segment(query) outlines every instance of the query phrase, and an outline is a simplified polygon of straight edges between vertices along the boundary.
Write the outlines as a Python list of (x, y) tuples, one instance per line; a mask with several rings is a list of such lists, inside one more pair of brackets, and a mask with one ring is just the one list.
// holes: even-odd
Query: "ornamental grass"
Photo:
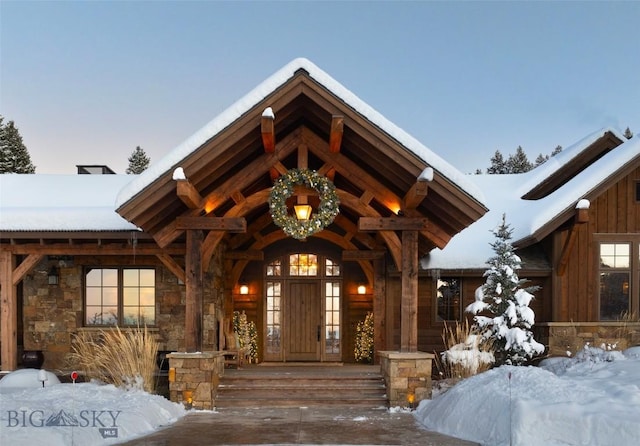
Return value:
[(446, 350), (440, 355), (436, 355), (436, 366), (442, 379), (464, 379), (490, 369), (495, 360), (492, 347), (493, 347), (491, 339), (485, 340), (477, 333), (472, 325), (466, 320), (461, 323), (456, 321), (455, 326), (449, 326), (445, 323), (442, 335), (442, 339)]
[(73, 367), (79, 369), (87, 378), (97, 380), (126, 389), (138, 389), (153, 393), (155, 389), (154, 375), (157, 369), (156, 361), (158, 349), (157, 341), (148, 332), (146, 327), (122, 331), (118, 326), (107, 330), (101, 330), (94, 332), (84, 331), (74, 337), (72, 345), (72, 351), (68, 357), (69, 364)]

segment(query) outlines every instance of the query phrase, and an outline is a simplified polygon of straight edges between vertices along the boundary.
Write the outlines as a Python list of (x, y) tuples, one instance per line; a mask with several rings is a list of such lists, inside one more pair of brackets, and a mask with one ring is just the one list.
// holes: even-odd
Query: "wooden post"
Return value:
[(418, 231), (412, 230), (404, 230), (402, 233), (402, 247), (401, 298), (401, 352), (417, 352), (418, 342), (418, 326), (417, 321), (418, 299)]
[(202, 350), (202, 323), (203, 301), (203, 275), (201, 249), (204, 237), (202, 230), (187, 230), (186, 254), (185, 263), (185, 273), (186, 279), (185, 286), (186, 290), (185, 325), (185, 348), (188, 353), (198, 352)]
[(387, 350), (386, 339), (386, 289), (385, 260), (383, 256), (373, 261), (374, 266), (373, 303), (374, 325), (374, 363), (378, 364), (381, 360), (376, 353), (380, 351)]
[(14, 268), (15, 258), (9, 251), (0, 251), (0, 335), (1, 349), (0, 347), (1, 365), (1, 370), (10, 371), (16, 370), (17, 366), (17, 288), (13, 283), (12, 277)]

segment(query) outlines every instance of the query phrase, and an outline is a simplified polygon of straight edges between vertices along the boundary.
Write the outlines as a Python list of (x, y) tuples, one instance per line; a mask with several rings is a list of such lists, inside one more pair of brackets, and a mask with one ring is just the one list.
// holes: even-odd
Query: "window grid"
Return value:
[(318, 276), (318, 264), (317, 255), (300, 253), (301, 254), (292, 254), (289, 258), (289, 276)]
[(618, 320), (630, 311), (631, 253), (631, 243), (600, 243), (599, 247), (600, 263), (599, 281), (600, 305), (600, 320)]
[(325, 353), (330, 354), (340, 354), (340, 282), (333, 282), (329, 281), (325, 283)]
[(155, 269), (147, 268), (88, 268), (85, 273), (85, 326), (110, 326), (117, 325), (134, 326), (155, 325), (156, 314), (155, 303)]
[(281, 309), (282, 287), (282, 283), (278, 281), (268, 281), (266, 284), (266, 296), (267, 300), (266, 309), (266, 315), (267, 317), (266, 326), (267, 334), (266, 332), (265, 349), (267, 354), (280, 354), (281, 350)]

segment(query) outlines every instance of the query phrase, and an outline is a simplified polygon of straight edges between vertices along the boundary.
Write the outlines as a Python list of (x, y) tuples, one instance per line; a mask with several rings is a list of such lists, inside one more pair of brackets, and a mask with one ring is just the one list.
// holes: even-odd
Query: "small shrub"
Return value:
[(156, 361), (158, 346), (157, 342), (148, 332), (146, 328), (122, 331), (119, 327), (95, 332), (82, 332), (74, 337), (72, 350), (67, 359), (72, 366), (79, 369), (87, 378), (99, 380), (122, 388), (143, 390), (152, 393), (155, 387), (154, 376), (157, 368)]

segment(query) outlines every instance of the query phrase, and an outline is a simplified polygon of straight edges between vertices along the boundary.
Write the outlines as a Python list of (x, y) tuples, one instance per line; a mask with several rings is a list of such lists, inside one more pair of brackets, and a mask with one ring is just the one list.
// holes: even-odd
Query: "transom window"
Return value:
[(155, 325), (156, 319), (155, 296), (155, 268), (133, 268), (110, 267), (106, 268), (86, 268), (85, 273), (85, 326), (109, 326), (113, 325), (134, 326)]
[(318, 272), (318, 259), (316, 254), (293, 254), (289, 256), (289, 276), (317, 276)]
[(637, 312), (640, 302), (640, 243), (632, 242), (607, 242), (599, 243), (599, 286), (600, 308), (600, 320), (618, 320), (627, 314)]

